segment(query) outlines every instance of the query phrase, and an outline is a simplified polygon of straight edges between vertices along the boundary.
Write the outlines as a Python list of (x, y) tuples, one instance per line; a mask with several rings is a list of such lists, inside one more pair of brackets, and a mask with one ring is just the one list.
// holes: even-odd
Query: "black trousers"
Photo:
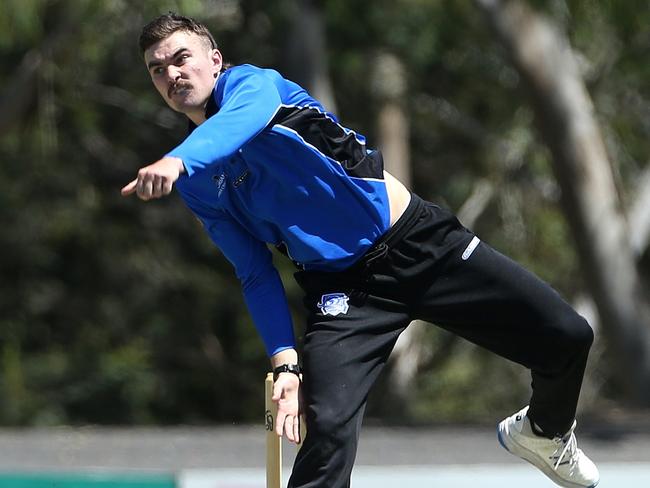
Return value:
[(565, 433), (572, 426), (589, 349), (593, 341), (592, 328), (553, 289), (534, 275), (480, 241), (448, 211), (413, 195), (407, 211), (381, 240), (351, 269), (334, 273), (301, 271), (294, 275), (304, 291), (308, 315), (303, 354), (304, 383), (303, 391), (306, 408), (307, 435), (297, 456), (289, 484), (290, 488), (341, 488), (349, 486), (364, 409), (369, 391), (380, 373), (399, 335), (413, 319), (420, 319), (435, 324), (530, 369), (532, 374), (532, 392), (529, 415), (542, 430), (550, 435)]

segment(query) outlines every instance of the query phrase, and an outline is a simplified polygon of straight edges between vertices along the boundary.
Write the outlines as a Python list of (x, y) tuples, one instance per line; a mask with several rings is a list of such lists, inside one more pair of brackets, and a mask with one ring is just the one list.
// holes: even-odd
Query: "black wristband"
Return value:
[(291, 373), (296, 375), (301, 380), (301, 367), (297, 364), (283, 364), (273, 369), (274, 382), (278, 378), (279, 374), (284, 373)]

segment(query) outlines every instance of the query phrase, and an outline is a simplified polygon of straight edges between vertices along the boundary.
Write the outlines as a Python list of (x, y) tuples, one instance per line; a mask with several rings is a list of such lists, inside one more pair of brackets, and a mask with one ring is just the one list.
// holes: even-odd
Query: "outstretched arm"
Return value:
[(226, 160), (257, 135), (270, 123), (282, 103), (279, 92), (271, 80), (262, 74), (243, 69), (234, 69), (225, 73), (226, 79), (219, 111), (197, 127), (183, 142), (166, 155), (181, 158), (189, 177), (196, 171), (219, 161)]
[(275, 86), (271, 80), (260, 74), (242, 70), (230, 72), (226, 81), (222, 103), (218, 112), (199, 126), (178, 146), (160, 160), (139, 170), (137, 178), (122, 188), (121, 193), (125, 196), (136, 193), (139, 198), (145, 201), (162, 197), (169, 194), (180, 174), (186, 172), (190, 176), (197, 170), (203, 168), (217, 161), (229, 158), (240, 148), (264, 129), (271, 120), (281, 105), (281, 98)]

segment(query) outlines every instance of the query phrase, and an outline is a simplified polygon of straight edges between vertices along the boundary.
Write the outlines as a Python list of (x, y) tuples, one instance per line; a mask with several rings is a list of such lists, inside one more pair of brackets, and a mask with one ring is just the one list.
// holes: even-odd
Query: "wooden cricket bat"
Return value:
[(265, 418), (266, 440), (266, 488), (281, 488), (282, 482), (282, 438), (275, 433), (275, 425), (277, 417), (277, 404), (272, 401), (273, 387), (273, 373), (268, 373), (265, 382)]

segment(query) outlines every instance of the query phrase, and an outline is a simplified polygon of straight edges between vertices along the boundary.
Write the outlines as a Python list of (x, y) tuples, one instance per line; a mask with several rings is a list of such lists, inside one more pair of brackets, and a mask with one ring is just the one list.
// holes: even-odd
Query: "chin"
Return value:
[(172, 99), (168, 100), (168, 104), (173, 110), (177, 112), (184, 113), (195, 110), (195, 104), (190, 101), (185, 100), (181, 102)]

